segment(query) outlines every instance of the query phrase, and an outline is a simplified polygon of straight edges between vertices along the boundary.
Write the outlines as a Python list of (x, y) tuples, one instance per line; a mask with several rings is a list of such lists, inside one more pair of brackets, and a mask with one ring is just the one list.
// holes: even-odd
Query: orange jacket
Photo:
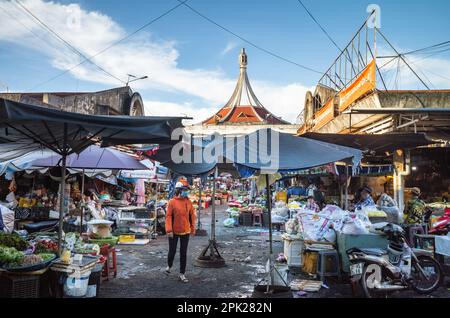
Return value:
[(178, 235), (195, 234), (195, 230), (196, 216), (195, 210), (191, 202), (188, 198), (174, 197), (169, 201), (168, 206), (165, 225), (167, 234), (172, 232)]

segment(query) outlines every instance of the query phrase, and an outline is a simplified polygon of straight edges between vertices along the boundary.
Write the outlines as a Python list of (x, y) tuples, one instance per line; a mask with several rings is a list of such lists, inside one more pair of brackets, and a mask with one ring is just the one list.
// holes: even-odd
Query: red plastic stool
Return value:
[(112, 247), (108, 244), (102, 247), (100, 251), (100, 254), (106, 257), (106, 259), (103, 270), (102, 275), (105, 279), (105, 280), (109, 280), (109, 275), (111, 271), (113, 274), (114, 279), (117, 275), (117, 269), (116, 252), (115, 247)]

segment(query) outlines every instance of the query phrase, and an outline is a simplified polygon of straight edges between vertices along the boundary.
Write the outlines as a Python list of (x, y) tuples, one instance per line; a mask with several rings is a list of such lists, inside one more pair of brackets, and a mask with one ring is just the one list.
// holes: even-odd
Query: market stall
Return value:
[[(60, 177), (61, 183), (58, 198), (59, 205), (58, 240), (58, 254), (63, 262), (71, 264), (81, 258), (74, 252), (67, 233), (63, 239), (63, 219), (68, 209), (69, 202), (66, 184), (66, 173), (67, 157), (74, 153), (79, 153), (96, 142), (102, 142), (102, 146), (139, 143), (171, 143), (171, 134), (174, 128), (181, 127), (182, 118), (174, 117), (138, 117), (85, 115), (46, 108), (0, 99), (0, 135), (2, 144), (13, 144), (13, 148), (4, 156), (5, 160), (11, 159), (12, 154), (19, 156), (31, 150), (36, 150), (44, 148), (53, 151), (61, 156), (61, 173)], [(44, 256), (30, 257), (20, 250), (13, 251), (9, 250), (6, 254), (11, 258), (3, 262), (2, 267), (8, 271), (13, 269), (9, 264), (15, 265), (19, 262), (32, 260), (33, 264), (42, 263), (47, 260)]]

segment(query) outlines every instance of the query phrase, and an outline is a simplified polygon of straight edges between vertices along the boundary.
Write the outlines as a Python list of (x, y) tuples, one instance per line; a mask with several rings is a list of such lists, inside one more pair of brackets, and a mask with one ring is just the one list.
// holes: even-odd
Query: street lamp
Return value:
[[(126, 86), (129, 86), (129, 83), (140, 80), (147, 79), (148, 77), (149, 76), (145, 76), (138, 78), (135, 76), (131, 74), (127, 74), (128, 76), (128, 77), (127, 81)], [(132, 79), (130, 81), (130, 78), (134, 78)]]

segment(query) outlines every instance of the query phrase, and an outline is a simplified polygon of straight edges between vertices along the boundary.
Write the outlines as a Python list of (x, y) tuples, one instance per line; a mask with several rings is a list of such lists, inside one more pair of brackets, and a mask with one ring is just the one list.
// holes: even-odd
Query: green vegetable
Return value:
[(48, 261), (54, 258), (55, 256), (55, 254), (51, 253), (39, 253), (41, 254), (36, 254), (40, 257), (41, 257), (44, 262)]
[(14, 234), (0, 233), (0, 245), (8, 247), (12, 247), (20, 251), (24, 251), (28, 248), (28, 244), (26, 240), (19, 236), (20, 235)]
[(117, 243), (118, 239), (119, 238), (114, 236), (110, 238), (98, 239), (89, 239), (89, 243), (97, 244), (101, 247), (107, 244), (112, 245), (110, 246), (115, 246)]
[(18, 252), (16, 248), (10, 247), (0, 246), (0, 264), (11, 266), (17, 265), (21, 263), (24, 257), (24, 253), (19, 251)]

